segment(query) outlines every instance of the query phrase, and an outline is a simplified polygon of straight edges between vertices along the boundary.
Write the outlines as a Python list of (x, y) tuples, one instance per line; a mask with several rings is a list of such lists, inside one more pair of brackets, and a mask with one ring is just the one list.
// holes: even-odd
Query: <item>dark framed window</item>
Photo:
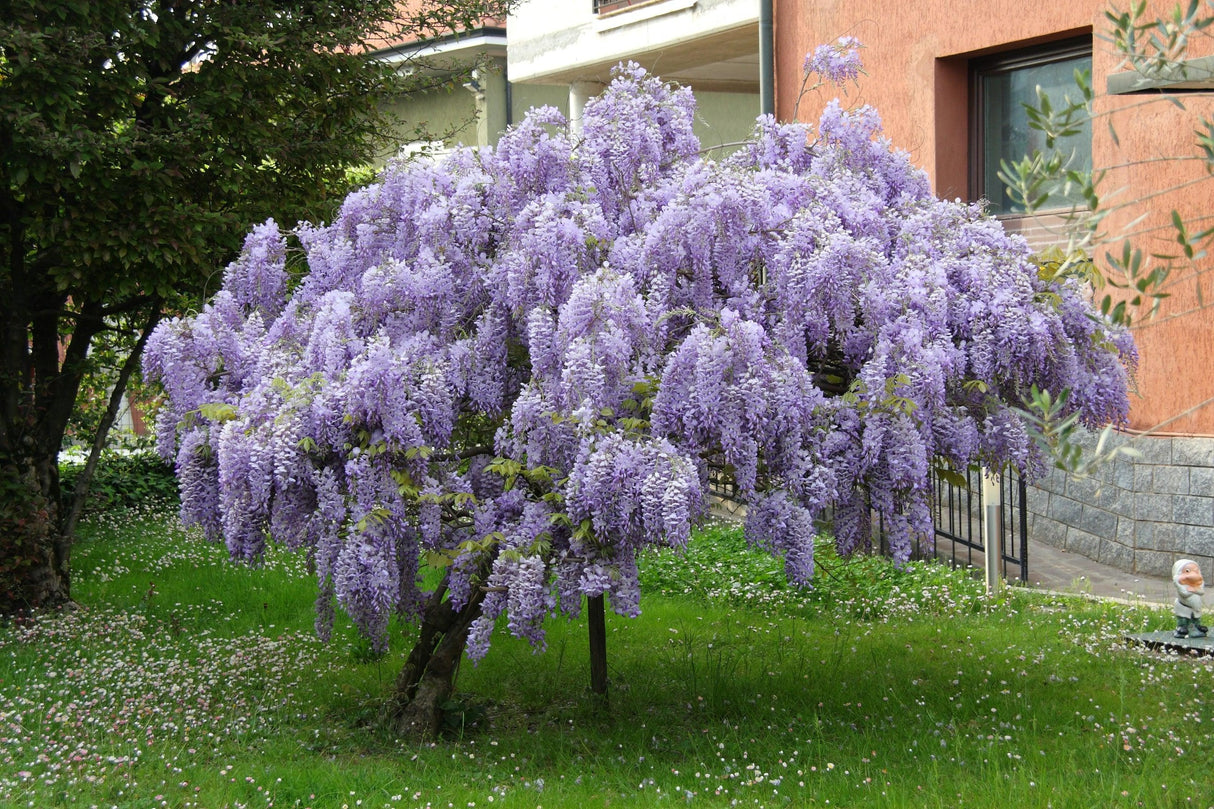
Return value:
[[(1049, 96), (1052, 107), (1065, 107), (1064, 98), (1079, 99), (1080, 93), (1075, 81), (1075, 71), (1091, 71), (1091, 38), (1085, 37), (972, 61), (970, 69), (971, 106), (970, 187), (971, 199), (988, 199), (991, 212), (997, 214), (1024, 213), (1024, 204), (1011, 198), (999, 176), (1001, 160), (1018, 161), (1038, 151), (1047, 152), (1044, 133), (1030, 127), (1025, 105), (1038, 106), (1038, 86)], [(1068, 168), (1084, 171), (1091, 171), (1091, 124), (1086, 122), (1079, 133), (1055, 141), (1054, 148), (1064, 156)], [(1083, 200), (1076, 190), (1068, 192), (1061, 185), (1048, 189), (1047, 209), (1069, 208)]]

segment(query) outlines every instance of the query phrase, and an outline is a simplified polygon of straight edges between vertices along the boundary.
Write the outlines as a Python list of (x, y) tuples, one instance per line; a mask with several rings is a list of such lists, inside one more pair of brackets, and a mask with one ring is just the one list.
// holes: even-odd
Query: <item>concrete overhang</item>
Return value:
[(758, 93), (760, 72), (758, 3), (733, 0), (664, 0), (636, 5), (593, 16), (588, 13), (590, 4), (587, 0), (585, 17), (569, 11), (567, 20), (546, 26), (543, 20), (510, 19), (509, 74), (513, 82), (541, 84), (607, 83), (614, 67), (622, 61), (634, 61), (665, 80), (707, 91)]
[(401, 65), (453, 59), (482, 54), (504, 59), (507, 51), (506, 29), (494, 27), (474, 30), (431, 39), (402, 43), (375, 51), (370, 54), (371, 58), (395, 65)]
[(554, 70), (520, 79), (512, 72), (512, 79), (541, 84), (568, 84), (579, 81), (609, 82), (613, 68), (621, 61), (634, 61), (665, 80), (707, 91), (758, 93), (759, 87), (758, 23), (754, 25), (708, 35), (690, 41), (666, 44), (659, 47)]

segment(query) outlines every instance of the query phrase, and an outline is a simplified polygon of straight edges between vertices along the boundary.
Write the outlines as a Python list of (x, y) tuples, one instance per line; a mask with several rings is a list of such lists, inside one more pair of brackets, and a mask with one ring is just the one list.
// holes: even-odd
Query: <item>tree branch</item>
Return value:
[(126, 388), (141, 359), (143, 351), (152, 332), (163, 316), (162, 308), (156, 304), (150, 312), (139, 339), (124, 362), (110, 395), (108, 406), (97, 428), (87, 462), (78, 476), (70, 505), (62, 524), (61, 535), (68, 537), (73, 536), (89, 492), (92, 479), (99, 462), (100, 455), (106, 444), (109, 433), (117, 417)]

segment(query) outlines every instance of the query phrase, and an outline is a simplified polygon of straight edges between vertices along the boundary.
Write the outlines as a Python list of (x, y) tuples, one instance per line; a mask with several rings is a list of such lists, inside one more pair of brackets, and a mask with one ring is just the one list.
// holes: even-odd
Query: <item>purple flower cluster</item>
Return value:
[[(454, 604), (485, 595), (468, 643), (474, 658), (486, 653), (497, 620), (542, 649), (544, 619), (556, 610), (576, 615), (585, 596), (607, 595), (617, 613), (639, 611), (636, 553), (651, 544), (683, 546), (704, 513), (710, 476), (728, 475), (748, 502), (747, 537), (783, 559), (790, 580), (805, 584), (812, 575), (815, 525), (828, 516), (843, 552), (868, 545), (874, 512), (883, 515), (895, 554), (906, 556), (915, 535), (930, 531), (929, 472), (933, 458), (1038, 471), (1043, 463), (1021, 408), (1032, 386), (1061, 394), (1089, 426), (1125, 419), (1133, 344), (1090, 307), (1085, 291), (1072, 280), (1042, 280), (1024, 243), (973, 207), (932, 199), (925, 176), (883, 138), (875, 111), (828, 105), (816, 130), (760, 118), (751, 141), (722, 163), (701, 160), (692, 130), (693, 97), (626, 65), (603, 95), (587, 106), (581, 138), (570, 138), (553, 109), (535, 111), (492, 149), (459, 151), (438, 163), (402, 162), (347, 199), (332, 224), (297, 229), (309, 271), (292, 290), (286, 283), (284, 236), (272, 222), (256, 228), (213, 301), (195, 316), (162, 324), (149, 343), (145, 368), (166, 390), (159, 445), (178, 464), (184, 516), (241, 559), (256, 562), (268, 539), (302, 549), (314, 560), (318, 579), (318, 630), (327, 633), (338, 605), (383, 649), (391, 615), (421, 609), (421, 564), (442, 565)], [(816, 50), (806, 67), (835, 80), (853, 79), (860, 68), (853, 41)]]
[(849, 81), (857, 80), (862, 69), (862, 61), (859, 54), (861, 45), (858, 39), (849, 36), (839, 38), (835, 43), (821, 45), (805, 57), (802, 68), (804, 75), (817, 74), (823, 81), (836, 85), (841, 85)]
[(246, 239), (242, 253), (224, 272), (223, 286), (249, 313), (257, 311), (266, 322), (272, 321), (280, 312), (286, 300), (286, 247), (277, 224), (272, 219), (254, 228)]

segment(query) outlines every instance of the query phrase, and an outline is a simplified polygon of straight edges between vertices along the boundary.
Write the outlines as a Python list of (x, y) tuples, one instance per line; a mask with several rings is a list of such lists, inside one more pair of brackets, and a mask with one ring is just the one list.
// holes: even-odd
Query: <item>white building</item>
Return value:
[[(424, 150), (439, 152), (456, 145), (471, 146), (495, 145), (503, 130), (533, 106), (546, 105), (563, 106), (568, 100), (564, 89), (540, 85), (516, 86), (509, 79), (506, 62), (508, 40), (505, 25), (487, 20), (481, 27), (427, 40), (404, 40), (375, 51), (371, 56), (397, 66), (401, 70), (424, 73), (431, 81), (432, 89), (410, 93), (399, 100), (392, 111), (403, 123), (400, 139), (400, 152), (409, 153)], [(466, 69), (477, 64), (481, 66), (469, 76)]]
[(507, 76), (513, 86), (563, 88), (567, 98), (563, 107), (576, 125), (582, 105), (610, 80), (612, 68), (621, 61), (635, 61), (663, 79), (691, 87), (697, 99), (699, 112), (697, 132), (705, 149), (719, 148), (746, 138), (760, 110), (760, 0), (523, 0), (508, 18)]

